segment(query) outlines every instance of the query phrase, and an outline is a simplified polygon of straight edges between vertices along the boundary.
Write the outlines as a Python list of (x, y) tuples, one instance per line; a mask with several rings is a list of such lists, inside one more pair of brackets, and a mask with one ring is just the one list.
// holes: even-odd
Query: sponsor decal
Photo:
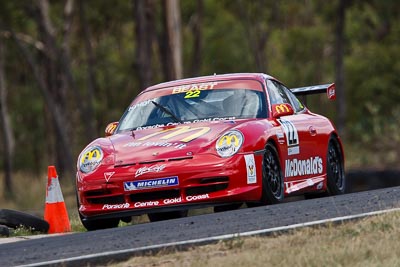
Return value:
[(288, 155), (295, 155), (300, 153), (299, 150), (299, 146), (295, 146), (293, 147), (288, 147)]
[(281, 126), (286, 136), (286, 139), (288, 147), (288, 155), (293, 155), (298, 154), (300, 153), (299, 146), (299, 138), (297, 129), (294, 124), (290, 121), (285, 119), (281, 119), (277, 120), (281, 123)]
[(301, 190), (300, 189), (298, 185), (298, 184), (290, 182), (290, 183), (287, 184), (286, 189), (287, 187), (286, 192), (289, 194), (295, 191)]
[(110, 179), (115, 173), (116, 172), (106, 172), (104, 173), (104, 177), (106, 181), (107, 183)]
[(185, 85), (174, 87), (172, 89), (172, 94), (174, 94), (192, 91), (194, 92), (202, 90), (210, 90), (214, 88), (214, 86), (218, 84), (217, 82), (210, 82), (206, 83), (201, 83), (195, 84)]
[(228, 146), (234, 145), (232, 146), (237, 147), (238, 147), (240, 143), (238, 136), (234, 134), (229, 134), (225, 135), (219, 140), (218, 145), (221, 146), (225, 143)]
[(287, 159), (285, 162), (285, 177), (301, 176), (310, 175), (322, 174), (323, 170), (323, 161), (321, 157), (317, 156), (315, 157), (311, 157), (308, 159), (303, 160), (295, 159)]
[(148, 147), (152, 147), (150, 146), (159, 147), (167, 147), (179, 149), (185, 148), (188, 145), (184, 144), (175, 142), (174, 143), (168, 142), (162, 141), (164, 142), (153, 142), (147, 141), (149, 142), (130, 142), (122, 146), (125, 147), (141, 147), (139, 146)]
[[(200, 119), (196, 119), (189, 121), (184, 121), (183, 124), (185, 124), (185, 125), (194, 123), (203, 122), (207, 122), (216, 123), (220, 121), (231, 121), (236, 119), (236, 117), (232, 116), (234, 117), (220, 117), (210, 118)], [(146, 126), (140, 126), (135, 129), (138, 130), (143, 130), (156, 128), (160, 128), (168, 126), (173, 126), (182, 125), (182, 123), (179, 122), (168, 122), (170, 123), (162, 124), (158, 124)]]
[[(315, 177), (317, 178), (312, 178), (300, 180), (289, 182), (285, 182), (286, 192), (287, 194), (304, 189), (308, 187), (314, 186), (315, 184), (320, 183), (316, 186), (318, 190), (322, 188), (324, 178), (322, 177)], [(318, 188), (320, 185), (322, 187)]]
[(192, 201), (201, 200), (209, 198), (209, 195), (207, 194), (201, 194), (203, 195), (187, 196), (186, 197), (186, 201)]
[(158, 201), (148, 201), (144, 202), (136, 202), (134, 205), (134, 207), (138, 208), (139, 207), (150, 207), (157, 206), (161, 203)]
[(159, 139), (166, 140), (181, 135), (185, 135), (188, 133), (192, 133), (192, 134), (185, 137), (178, 141), (180, 141), (186, 143), (191, 141), (209, 132), (210, 131), (210, 127), (195, 127), (185, 126), (182, 126), (178, 127), (166, 129), (165, 129), (143, 137), (137, 140), (141, 141), (149, 139), (153, 137), (162, 135), (163, 136)]
[(323, 182), (321, 182), (317, 185), (316, 189), (319, 190), (323, 188)]
[(118, 125), (118, 123), (111, 123), (108, 125), (107, 126), (105, 130), (105, 133), (112, 135), (116, 129)]
[(246, 168), (247, 174), (247, 183), (249, 184), (253, 184), (257, 182), (256, 172), (256, 168), (254, 156), (253, 154), (248, 154), (250, 155), (245, 155)]
[(237, 118), (235, 117), (218, 117), (214, 118), (210, 118), (200, 119), (196, 119), (192, 121), (186, 122), (183, 123), (187, 124), (185, 123), (190, 123), (207, 122), (212, 122), (225, 121), (234, 120)]
[(327, 89), (327, 93), (328, 99), (332, 100), (336, 99), (336, 91), (335, 84), (331, 84)]
[(181, 197), (177, 197), (179, 198), (167, 199), (163, 200), (163, 204), (175, 204), (180, 203), (182, 202), (182, 198)]
[(282, 131), (278, 130), (276, 133), (277, 138), (279, 139), (284, 138), (284, 135)]
[[(165, 199), (161, 201), (152, 201), (140, 202), (136, 202), (134, 205), (134, 207), (139, 208), (152, 207), (157, 206), (163, 204), (167, 204), (165, 205), (171, 204), (175, 204), (182, 203), (182, 197), (177, 197), (179, 198)], [(187, 202), (201, 200), (210, 198), (208, 194), (201, 194), (203, 195), (188, 196), (184, 197)]]
[(85, 173), (87, 173), (91, 172), (97, 168), (100, 164), (103, 158), (103, 153), (102, 149), (98, 146), (93, 146), (86, 149), (82, 152), (79, 160), (80, 170)]
[(104, 204), (102, 208), (104, 210), (116, 209), (120, 209), (129, 208), (130, 206), (130, 204), (129, 203), (126, 203), (122, 204)]
[(231, 156), (237, 152), (240, 148), (244, 140), (244, 138), (241, 132), (236, 130), (230, 130), (222, 135), (217, 141), (216, 144), (216, 150), (218, 154), (222, 157), (227, 157)]
[(130, 191), (143, 189), (154, 188), (166, 187), (179, 185), (179, 181), (177, 175), (172, 177), (161, 178), (145, 180), (134, 181), (124, 182), (124, 190), (126, 191)]
[(164, 127), (167, 125), (163, 124), (157, 124), (153, 125), (145, 126), (140, 126), (135, 129), (137, 130), (143, 130), (157, 128)]
[(285, 112), (289, 112), (290, 110), (288, 106), (284, 104), (279, 104), (281, 105), (275, 105), (276, 112), (279, 114)]
[(142, 167), (137, 170), (135, 174), (135, 177), (141, 176), (141, 175), (152, 172), (157, 173), (162, 171), (166, 166), (165, 164), (161, 165), (154, 165), (147, 167)]
[(184, 98), (196, 98), (200, 96), (201, 91), (197, 89), (195, 90), (193, 90), (187, 91)]
[(156, 98), (152, 98), (154, 99), (149, 99), (134, 105), (130, 106), (128, 110), (130, 111), (134, 110), (138, 107), (143, 107), (149, 105), (151, 103), (153, 102), (151, 101), (156, 101)]

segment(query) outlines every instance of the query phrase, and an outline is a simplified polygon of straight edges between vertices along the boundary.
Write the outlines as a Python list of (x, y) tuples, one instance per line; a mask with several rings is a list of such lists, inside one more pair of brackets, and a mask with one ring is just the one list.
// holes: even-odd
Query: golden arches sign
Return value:
[(205, 134), (210, 131), (210, 127), (193, 127), (193, 128), (189, 126), (181, 126), (179, 127), (171, 128), (162, 130), (149, 135), (143, 137), (139, 139), (137, 139), (141, 141), (144, 140), (149, 139), (156, 136), (161, 136), (160, 139), (165, 140), (181, 135), (189, 133), (193, 133), (188, 136), (185, 137), (178, 141), (185, 142), (189, 142)]
[(219, 141), (218, 145), (221, 146), (224, 142), (225, 141), (228, 146), (230, 146), (233, 140), (236, 147), (239, 146), (239, 138), (235, 135), (226, 135), (222, 137)]
[(281, 105), (276, 105), (275, 107), (276, 111), (278, 114), (284, 112), (290, 112), (290, 110), (288, 106), (284, 104), (279, 104)]

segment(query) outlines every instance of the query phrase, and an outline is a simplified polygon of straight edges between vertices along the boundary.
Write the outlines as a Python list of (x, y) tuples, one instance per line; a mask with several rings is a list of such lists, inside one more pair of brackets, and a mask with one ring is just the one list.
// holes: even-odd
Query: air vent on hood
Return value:
[(164, 160), (150, 160), (152, 161), (147, 161), (139, 162), (139, 164), (152, 164), (166, 161)]
[(191, 156), (187, 156), (189, 157), (186, 157), (172, 158), (167, 161), (176, 161), (189, 159), (193, 159), (193, 157)]
[(115, 165), (115, 167), (122, 167), (133, 166), (137, 164), (135, 163), (126, 163), (128, 164), (123, 164)]
[[(156, 160), (144, 161), (137, 163), (138, 164), (142, 165), (145, 164), (150, 164), (159, 163), (167, 161), (178, 161), (182, 160), (193, 159), (193, 156), (187, 156), (185, 157), (171, 158), (167, 160)], [(132, 166), (136, 165), (136, 163), (127, 163), (125, 164), (120, 164), (114, 166), (116, 167), (123, 167)]]

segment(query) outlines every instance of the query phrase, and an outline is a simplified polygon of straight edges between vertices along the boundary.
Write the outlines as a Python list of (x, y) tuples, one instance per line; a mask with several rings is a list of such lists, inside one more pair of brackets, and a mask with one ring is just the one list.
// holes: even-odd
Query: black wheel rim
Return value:
[(342, 162), (340, 154), (336, 144), (332, 143), (329, 147), (328, 160), (328, 167), (330, 168), (331, 176), (332, 174), (332, 179), (335, 183), (337, 187), (337, 189), (342, 190), (343, 188), (343, 179)]
[(276, 199), (280, 199), (281, 197), (283, 188), (282, 187), (282, 179), (280, 171), (276, 157), (273, 152), (269, 149), (267, 148), (265, 155), (264, 160), (265, 175), (268, 186), (271, 191), (271, 192)]

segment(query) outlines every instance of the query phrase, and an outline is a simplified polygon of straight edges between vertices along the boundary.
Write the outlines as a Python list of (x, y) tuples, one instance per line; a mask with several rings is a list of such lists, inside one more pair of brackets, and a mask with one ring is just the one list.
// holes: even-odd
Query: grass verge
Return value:
[(186, 251), (169, 253), (160, 252), (154, 255), (132, 258), (128, 261), (120, 263), (111, 263), (107, 266), (119, 267), (138, 266), (144, 267), (167, 266), (241, 266), (361, 266), (400, 266), (400, 248), (398, 244), (400, 217), (400, 212), (366, 218), (359, 221), (344, 223), (340, 225), (328, 225), (323, 227), (298, 229), (283, 235), (260, 237), (237, 238), (226, 241), (222, 241), (216, 244), (190, 248)]

